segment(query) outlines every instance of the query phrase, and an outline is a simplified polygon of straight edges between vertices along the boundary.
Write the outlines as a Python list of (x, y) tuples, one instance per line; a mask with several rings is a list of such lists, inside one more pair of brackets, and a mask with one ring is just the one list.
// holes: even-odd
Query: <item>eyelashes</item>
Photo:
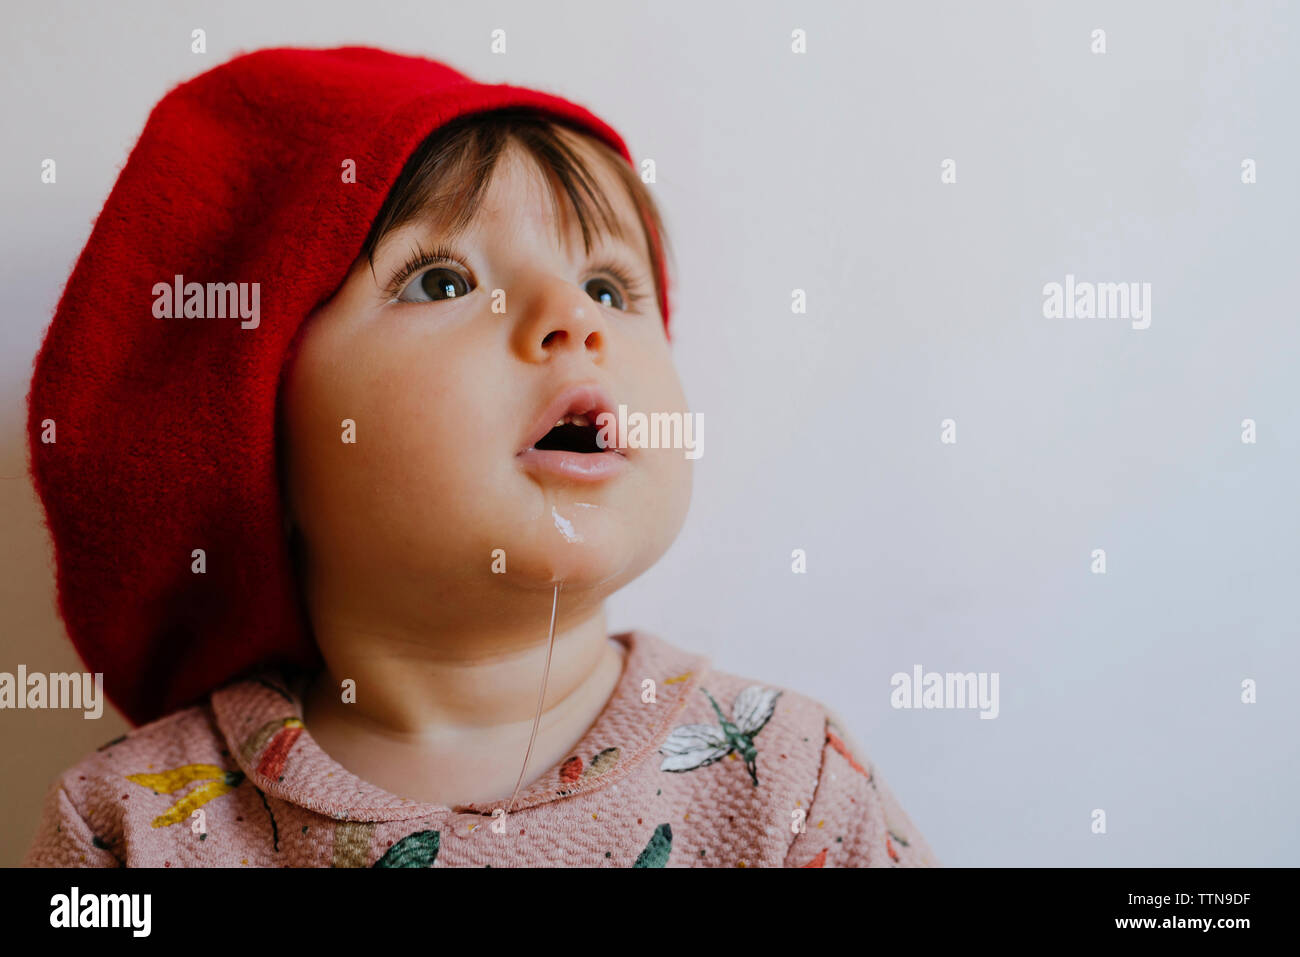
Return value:
[[(448, 246), (438, 245), (431, 248), (425, 247), (417, 242), (404, 264), (393, 274), (384, 290), (385, 299), (389, 302), (397, 300), (410, 280), (421, 271), (437, 265), (457, 265), (472, 276), (472, 271), (465, 259)], [(638, 276), (639, 270), (634, 271), (619, 259), (611, 258), (592, 264), (593, 271), (611, 278), (620, 286), (625, 307), (624, 311), (632, 311), (649, 297), (646, 285)]]
[(607, 260), (594, 267), (597, 272), (602, 272), (614, 278), (623, 288), (623, 294), (625, 299), (626, 311), (631, 311), (648, 297), (643, 283), (638, 279), (633, 279), (629, 271), (618, 262), (613, 260)]
[(404, 289), (408, 281), (419, 271), (432, 265), (452, 263), (460, 265), (466, 272), (470, 272), (468, 263), (450, 248), (442, 245), (429, 249), (417, 243), (406, 261), (391, 278), (385, 290), (386, 299), (390, 301), (396, 299)]

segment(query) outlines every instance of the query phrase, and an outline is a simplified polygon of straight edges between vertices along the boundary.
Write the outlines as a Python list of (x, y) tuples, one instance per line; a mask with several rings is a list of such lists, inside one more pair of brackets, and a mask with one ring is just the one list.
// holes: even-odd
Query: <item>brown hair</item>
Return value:
[[(463, 116), (444, 125), (429, 135), (410, 156), (371, 227), (362, 251), (373, 267), (373, 257), (383, 236), (429, 210), (447, 218), (447, 230), (453, 235), (464, 229), (474, 217), (479, 198), (487, 187), (498, 160), (512, 141), (523, 147), (543, 172), (554, 208), (557, 234), (560, 230), (559, 192), (563, 193), (580, 221), (586, 251), (590, 253), (594, 234), (603, 233), (626, 239), (610, 202), (585, 161), (558, 132), (569, 126), (532, 108), (514, 107)], [(661, 256), (671, 257), (661, 215), (652, 197), (629, 163), (604, 141), (584, 134), (618, 177), (637, 212), (650, 255), (657, 302), (661, 317), (666, 314), (665, 293), (660, 281), (660, 270), (667, 272)], [(654, 240), (655, 235), (661, 238), (663, 252)]]

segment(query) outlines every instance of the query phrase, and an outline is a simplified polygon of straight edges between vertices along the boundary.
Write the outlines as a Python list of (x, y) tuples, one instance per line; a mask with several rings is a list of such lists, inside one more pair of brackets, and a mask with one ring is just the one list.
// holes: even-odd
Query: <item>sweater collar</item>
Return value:
[[(229, 684), (213, 692), (210, 699), (215, 719), (233, 759), (257, 788), (282, 800), (340, 820), (381, 821), (410, 819), (452, 813), (489, 815), (510, 798), (451, 807), (399, 797), (352, 774), (320, 748), (303, 722), (302, 681), (291, 682), (280, 669), (266, 668), (248, 679)], [(614, 785), (656, 752), (671, 731), (709, 665), (709, 658), (680, 649), (646, 632), (633, 631), (611, 636), (626, 647), (623, 672), (609, 701), (569, 755), (521, 790), (513, 805), (516, 811)], [(642, 686), (646, 678), (655, 681), (655, 705), (642, 702)]]

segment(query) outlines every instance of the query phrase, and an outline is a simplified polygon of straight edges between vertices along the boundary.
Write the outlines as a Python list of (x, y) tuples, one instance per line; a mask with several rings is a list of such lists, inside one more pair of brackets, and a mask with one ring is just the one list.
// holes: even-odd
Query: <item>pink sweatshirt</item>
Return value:
[[(50, 787), (36, 838), (24, 862), (27, 866), (498, 867), (848, 867), (939, 866), (939, 862), (865, 755), (850, 752), (826, 707), (806, 696), (711, 669), (708, 659), (638, 631), (615, 636), (628, 650), (615, 693), (568, 758), (519, 791), (512, 814), (498, 820), (491, 815), (496, 803), (448, 808), (396, 796), (353, 775), (319, 749), (302, 720), (301, 693), (274, 670), (218, 689), (204, 702), (134, 730), (79, 762)], [(643, 701), (643, 681), (654, 680), (654, 702)]]

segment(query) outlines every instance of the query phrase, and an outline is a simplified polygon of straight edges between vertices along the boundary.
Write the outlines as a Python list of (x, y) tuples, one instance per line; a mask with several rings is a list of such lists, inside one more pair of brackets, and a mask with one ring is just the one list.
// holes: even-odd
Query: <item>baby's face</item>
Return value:
[[(542, 174), (513, 146), (500, 160), (470, 227), (451, 242), (427, 216), (389, 233), (376, 250), (373, 270), (359, 259), (335, 297), (310, 318), (282, 391), (288, 504), (303, 533), (316, 587), (340, 588), (418, 618), (424, 602), (500, 601), (502, 588), (549, 592), (552, 582), (600, 598), (639, 575), (664, 553), (682, 526), (691, 496), (691, 462), (680, 448), (634, 448), (586, 453), (534, 448), (565, 412), (595, 411), (688, 412), (654, 295), (654, 274), (642, 230), (621, 184), (580, 138), (570, 137), (588, 159), (625, 226), (626, 242), (603, 235), (587, 256), (576, 216), (561, 202), (570, 244), (561, 248)], [(418, 247), (430, 251), (444, 245), (463, 260), (421, 265), (395, 281)], [(602, 267), (612, 262), (629, 274), (641, 298), (631, 303), (628, 289)], [(355, 423), (355, 442), (348, 442), (344, 419)]]

